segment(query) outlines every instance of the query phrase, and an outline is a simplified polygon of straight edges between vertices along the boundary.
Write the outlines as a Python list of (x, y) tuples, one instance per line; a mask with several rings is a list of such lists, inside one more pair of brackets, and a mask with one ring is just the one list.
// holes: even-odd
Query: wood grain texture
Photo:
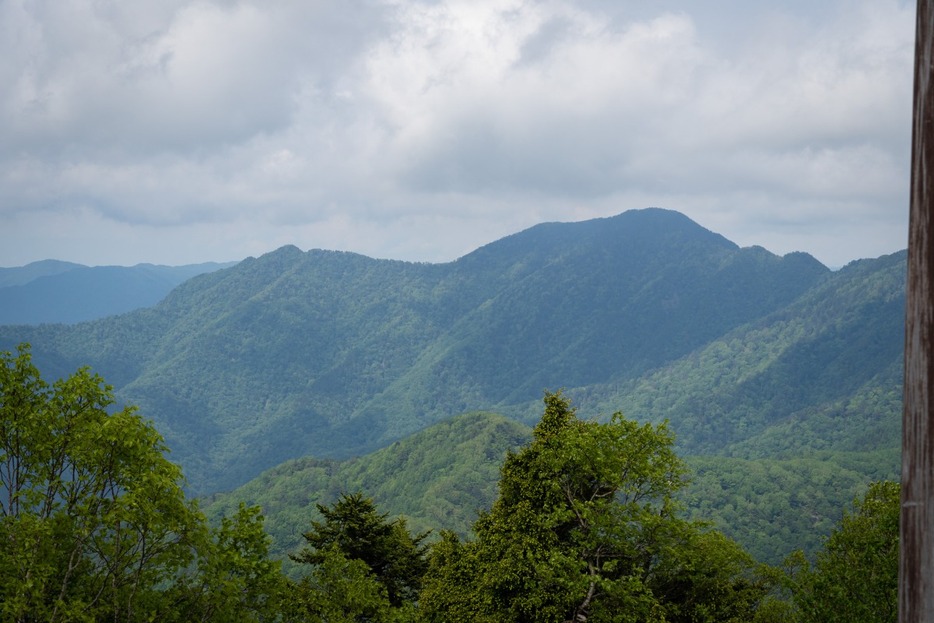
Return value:
[(934, 199), (934, 89), (934, 0), (919, 0), (917, 11), (911, 193), (906, 314), (905, 373), (905, 403), (903, 421), (903, 446), (900, 573), (899, 584), (899, 619), (901, 623), (934, 621), (934, 425), (931, 394), (934, 383), (934, 316), (932, 302), (934, 271), (934, 248), (931, 237), (934, 230), (932, 203)]

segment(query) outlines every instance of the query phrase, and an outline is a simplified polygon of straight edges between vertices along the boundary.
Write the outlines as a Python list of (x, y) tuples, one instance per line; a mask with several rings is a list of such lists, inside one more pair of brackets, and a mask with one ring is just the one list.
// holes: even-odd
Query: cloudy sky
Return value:
[(576, 221), (654, 205), (677, 210), (743, 246), (759, 244), (778, 254), (803, 249), (832, 267), (906, 247), (914, 20), (914, 0), (206, 0), (0, 0), (0, 267), (53, 257), (87, 264), (184, 263), (243, 259), (284, 245), (357, 251), (374, 257), (426, 261), (449, 261), (493, 240), (545, 221)]

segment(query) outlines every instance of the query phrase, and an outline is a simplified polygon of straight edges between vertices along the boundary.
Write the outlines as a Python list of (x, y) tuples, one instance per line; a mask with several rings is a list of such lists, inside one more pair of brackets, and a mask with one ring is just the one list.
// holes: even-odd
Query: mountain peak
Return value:
[(296, 246), (292, 244), (286, 244), (272, 251), (265, 253), (254, 259), (264, 260), (275, 259), (279, 260), (284, 259), (292, 259), (300, 257), (304, 255), (304, 252)]
[(48, 259), (33, 262), (21, 267), (0, 268), (0, 287), (23, 285), (42, 277), (60, 274), (79, 268), (87, 268), (83, 265), (59, 260)]
[(505, 262), (546, 263), (556, 256), (583, 255), (607, 255), (630, 262), (640, 263), (648, 258), (671, 252), (676, 249), (680, 252), (722, 253), (739, 250), (738, 245), (698, 224), (680, 212), (659, 208), (647, 208), (627, 211), (614, 216), (571, 222), (551, 222), (539, 224), (486, 245), (456, 261), (472, 266), (478, 263), (501, 264)]

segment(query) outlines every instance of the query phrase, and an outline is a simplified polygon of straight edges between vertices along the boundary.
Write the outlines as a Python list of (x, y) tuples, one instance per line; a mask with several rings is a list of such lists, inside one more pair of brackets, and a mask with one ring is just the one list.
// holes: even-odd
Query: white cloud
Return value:
[[(681, 1), (520, 0), (192, 2), (34, 2), (0, 1), (0, 81), (9, 86), (0, 95), (0, 227), (31, 244), (0, 251), (0, 265), (52, 256), (55, 223), (95, 240), (118, 234), (134, 241), (109, 262), (164, 261), (199, 248), (197, 237), (216, 230), (229, 259), (288, 242), (408, 259), (448, 260), (486, 242), (543, 220), (575, 220), (653, 205), (678, 209), (737, 242), (811, 251), (829, 264), (900, 248), (905, 222), (914, 10), (906, 0), (842, 0), (824, 3), (721, 0), (699, 3)], [(201, 244), (206, 260), (216, 248)]]
[[(684, 15), (666, 15), (615, 32), (594, 16), (574, 10), (568, 4), (515, 3), (437, 5), (401, 13), (399, 35), (375, 49), (369, 60), (369, 94), (386, 116), (394, 132), (391, 148), (401, 176), (417, 190), (476, 192), (505, 189), (568, 194), (609, 192), (618, 187), (630, 153), (646, 138), (633, 133), (647, 123), (660, 125), (658, 114), (683, 103), (693, 70), (704, 53), (696, 47), (692, 22)], [(561, 35), (546, 43), (537, 38), (542, 29), (559, 22)], [(532, 41), (536, 48), (534, 63), (524, 59), (522, 50)]]

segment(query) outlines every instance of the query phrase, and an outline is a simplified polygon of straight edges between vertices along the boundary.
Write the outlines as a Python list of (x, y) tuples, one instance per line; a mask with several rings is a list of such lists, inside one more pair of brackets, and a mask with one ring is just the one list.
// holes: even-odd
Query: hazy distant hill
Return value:
[(83, 265), (56, 260), (42, 260), (19, 267), (6, 268), (0, 266), (0, 288), (5, 288), (11, 286), (23, 285), (41, 277), (45, 277), (64, 273), (79, 268), (84, 268)]
[(670, 418), (684, 453), (736, 452), (738, 456), (765, 456), (770, 433), (816, 413), (840, 439), (838, 445), (854, 444), (862, 429), (845, 425), (850, 413), (858, 413), (859, 426), (875, 416), (886, 431), (898, 429), (887, 398), (899, 372), (890, 364), (902, 341), (890, 339), (902, 317), (903, 255), (859, 264), (833, 273), (805, 253), (776, 256), (760, 248), (741, 248), (675, 212), (651, 208), (581, 223), (540, 225), (486, 246), (452, 263), (431, 265), (372, 259), (350, 253), (283, 249), (185, 282), (154, 307), (75, 326), (0, 327), (0, 346), (7, 348), (22, 340), (32, 341), (38, 365), (56, 375), (89, 363), (117, 388), (120, 398), (139, 405), (166, 437), (197, 493), (235, 487), (284, 460), (309, 455), (338, 458), (368, 452), (458, 413), (475, 410), (495, 411), (530, 423), (539, 414), (542, 390), (566, 387), (584, 416), (621, 410), (638, 419)]
[(53, 260), (45, 260), (14, 268), (0, 268), (0, 324), (75, 323), (123, 313), (156, 304), (177, 285), (194, 276), (232, 265), (228, 264), (209, 263), (179, 266), (163, 266), (140, 264), (132, 267), (106, 266), (91, 267)]

